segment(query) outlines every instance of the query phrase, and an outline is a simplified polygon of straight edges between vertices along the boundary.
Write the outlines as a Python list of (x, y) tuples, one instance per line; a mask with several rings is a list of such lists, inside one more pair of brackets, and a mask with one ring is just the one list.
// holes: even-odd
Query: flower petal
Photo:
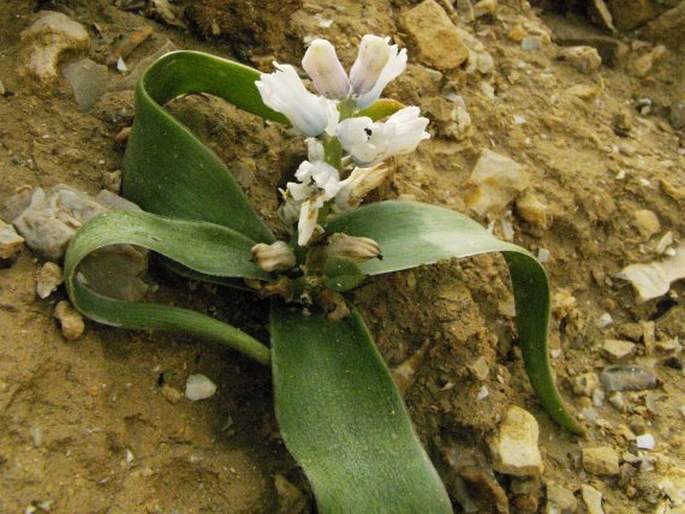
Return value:
[(310, 45), (306, 52), (302, 61), (302, 65), (305, 71), (313, 81), (314, 85), (319, 93), (329, 99), (339, 100), (347, 97), (350, 87), (349, 81), (347, 75), (338, 58), (334, 47), (329, 41), (322, 39), (315, 39)]
[(398, 45), (389, 45), (389, 38), (382, 38), (371, 35), (365, 35), (361, 42), (358, 56), (351, 70), (350, 81), (354, 98), (359, 108), (364, 108), (370, 105), (379, 98), (383, 90), (389, 82), (398, 76), (404, 71), (407, 61), (406, 49), (398, 50)]
[(313, 94), (308, 91), (292, 65), (281, 65), (274, 62), (277, 71), (272, 74), (260, 74), (260, 80), (255, 83), (265, 104), (269, 107), (285, 115), (294, 127), (307, 136), (316, 136), (321, 134), (327, 127), (329, 120), (330, 110), (326, 99)]
[(316, 230), (319, 210), (323, 203), (317, 198), (311, 198), (303, 202), (300, 212), (298, 224), (298, 246), (306, 246), (309, 242), (315, 230)]

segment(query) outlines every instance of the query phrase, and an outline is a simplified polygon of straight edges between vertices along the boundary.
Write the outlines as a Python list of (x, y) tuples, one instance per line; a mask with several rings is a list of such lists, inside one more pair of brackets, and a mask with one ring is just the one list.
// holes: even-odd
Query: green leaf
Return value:
[(354, 115), (357, 117), (365, 116), (370, 118), (375, 121), (388, 117), (389, 117), (406, 106), (396, 100), (388, 99), (379, 99), (371, 105), (366, 108), (361, 110)]
[(519, 246), (498, 240), (477, 223), (464, 215), (447, 209), (420, 203), (390, 201), (372, 204), (339, 216), (327, 223), (326, 228), (328, 233), (341, 232), (354, 236), (369, 237), (379, 243), (384, 260), (371, 260), (359, 265), (363, 273), (373, 275), (406, 269), (456, 257), (464, 257), (491, 252), (503, 252), (510, 271), (517, 311), (516, 323), (526, 369), (532, 386), (545, 409), (557, 422), (576, 435), (585, 431), (566, 410), (556, 388), (547, 352), (547, 335), (550, 313), (550, 300), (548, 280), (544, 269), (532, 254)]
[(363, 322), (356, 312), (342, 322), (332, 323), (318, 315), (304, 317), (298, 309), (289, 309), (273, 301), (271, 316), (272, 362), (276, 414), (284, 441), (311, 481), (320, 513), (363, 514), (382, 513), (452, 513), (450, 501), (438, 475), (418, 440), (397, 389)]
[(326, 287), (335, 291), (342, 292), (350, 290), (356, 287), (365, 279), (365, 275), (361, 271), (358, 265), (347, 259), (334, 257), (327, 259), (324, 269), (324, 273), (326, 280)]
[(131, 244), (152, 250), (196, 272), (217, 277), (252, 278), (266, 280), (270, 276), (252, 263), (250, 249), (254, 242), (237, 232), (221, 226), (208, 223), (168, 219), (144, 212), (108, 212), (92, 218), (79, 230), (70, 243), (66, 254), (64, 268), (66, 288), (73, 303), (84, 315), (101, 323), (127, 328), (175, 330), (219, 341), (265, 364), (269, 363), (270, 355), (269, 349), (252, 337), (232, 326), (200, 313), (176, 307), (138, 302), (127, 302), (104, 296), (94, 291), (79, 277), (78, 268), (80, 262), (88, 255), (107, 246), (119, 244)]
[(231, 173), (215, 154), (194, 137), (192, 133), (162, 108), (165, 103), (178, 96), (189, 93), (207, 93), (215, 95), (246, 111), (277, 122), (288, 122), (283, 116), (264, 105), (254, 83), (260, 78), (258, 71), (240, 64), (199, 52), (181, 51), (167, 54), (154, 63), (145, 73), (139, 82), (136, 91), (134, 124), (128, 142), (124, 159), (123, 194), (147, 211), (178, 218), (206, 221), (226, 226), (244, 234), (258, 242), (274, 242), (274, 236), (250, 206), (246, 196)]

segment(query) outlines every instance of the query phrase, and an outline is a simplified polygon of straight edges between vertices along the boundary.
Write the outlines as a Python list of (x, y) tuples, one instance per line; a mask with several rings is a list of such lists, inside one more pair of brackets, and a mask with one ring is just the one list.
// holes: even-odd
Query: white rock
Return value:
[(629, 265), (616, 275), (619, 278), (629, 281), (632, 285), (638, 295), (638, 303), (642, 303), (651, 299), (656, 298), (665, 294), (669, 291), (671, 283), (680, 279), (685, 278), (685, 246), (681, 246), (674, 251), (674, 255), (661, 262), (654, 262), (646, 264), (637, 264)]
[(597, 327), (601, 329), (606, 327), (612, 324), (613, 323), (613, 319), (609, 312), (604, 312), (599, 318), (596, 324)]
[(547, 502), (545, 514), (574, 514), (577, 510), (577, 501), (572, 491), (553, 482), (548, 482), (546, 486), (547, 498)]
[(62, 13), (49, 11), (40, 11), (38, 20), (21, 33), (22, 47), (22, 66), (18, 73), (43, 81), (54, 80), (58, 75), (58, 66), (63, 53), (74, 53), (87, 50), (90, 46), (90, 38), (85, 28)]
[(655, 248), (656, 254), (664, 254), (673, 242), (673, 235), (671, 231), (667, 231), (660, 239)]
[(652, 434), (646, 433), (636, 437), (635, 441), (638, 448), (642, 449), (651, 450), (655, 448), (656, 444), (655, 438)]
[(602, 507), (602, 493), (593, 487), (584, 483), (581, 487), (581, 496), (585, 504), (586, 508), (588, 514), (604, 514), (604, 511)]
[(499, 427), (499, 433), (488, 441), (495, 470), (505, 474), (517, 476), (528, 476), (542, 474), (544, 467), (538, 445), (539, 428), (537, 422), (533, 416), (522, 408), (515, 406), (510, 406), (505, 415)]
[(24, 241), (24, 238), (18, 235), (14, 227), (0, 220), (0, 259), (8, 259), (14, 256), (20, 249)]
[(209, 398), (216, 393), (217, 387), (215, 383), (203, 374), (190, 374), (186, 382), (185, 397), (192, 401), (196, 401)]
[(528, 177), (520, 165), (511, 159), (486, 149), (482, 153), (466, 185), (467, 190), (465, 199), (468, 206), (480, 215), (487, 214), (500, 214), (514, 199), (517, 195), (528, 187), (529, 181)]
[(617, 452), (612, 447), (604, 446), (599, 447), (587, 448), (582, 449), (582, 460), (583, 468), (588, 472), (597, 475), (603, 475), (610, 476), (619, 474), (619, 457)]
[(36, 284), (36, 292), (41, 299), (45, 299), (63, 283), (63, 274), (60, 266), (52, 262), (47, 262), (41, 267)]

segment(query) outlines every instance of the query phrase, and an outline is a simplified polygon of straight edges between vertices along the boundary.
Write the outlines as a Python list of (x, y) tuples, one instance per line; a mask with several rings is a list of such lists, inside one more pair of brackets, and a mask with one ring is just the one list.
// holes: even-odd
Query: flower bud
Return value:
[(293, 250), (288, 244), (283, 241), (277, 241), (271, 244), (259, 243), (253, 246), (251, 249), (253, 259), (260, 268), (267, 272), (280, 271), (285, 271), (295, 266), (296, 262), (296, 258)]
[(329, 257), (340, 257), (348, 259), (354, 262), (360, 263), (370, 259), (377, 258), (382, 259), (380, 247), (377, 242), (369, 238), (352, 236), (342, 233), (336, 233), (329, 236), (327, 251)]
[(318, 92), (327, 98), (335, 100), (344, 99), (348, 94), (350, 86), (347, 75), (338, 58), (334, 47), (329, 41), (321, 39), (315, 39), (310, 45), (306, 52), (302, 61), (302, 65), (305, 71), (312, 80)]
[(350, 72), (350, 81), (354, 98), (359, 108), (367, 107), (379, 98), (386, 85), (403, 72), (406, 66), (407, 56), (405, 48), (399, 51), (397, 45), (389, 45), (389, 39), (371, 35), (365, 35), (361, 42), (358, 56)]

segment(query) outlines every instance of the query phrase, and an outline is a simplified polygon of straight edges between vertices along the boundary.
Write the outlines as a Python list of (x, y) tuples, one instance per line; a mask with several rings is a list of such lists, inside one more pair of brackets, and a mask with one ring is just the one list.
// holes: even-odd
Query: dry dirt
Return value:
[[(308, 35), (330, 38), (350, 65), (362, 34), (389, 35), (409, 50), (411, 67), (385, 93), (409, 104), (419, 104), (432, 120), (432, 136), (414, 155), (396, 160), (393, 180), (379, 194), (382, 198), (412, 198), (465, 212), (464, 186), (481, 150), (487, 147), (518, 161), (531, 174), (530, 190), (546, 207), (547, 224), (528, 222), (515, 207), (510, 217), (515, 242), (535, 252), (542, 248), (551, 253), (547, 265), (556, 304), (549, 337), (561, 394), (577, 412), (593, 413), (585, 440), (565, 433), (543, 413), (530, 390), (516, 343), (506, 269), (499, 257), (487, 256), (375, 279), (352, 294), (390, 367), (401, 363), (423, 347), (414, 379), (404, 395), (420, 435), (448, 483), (463, 480), (474, 499), (481, 502), (482, 512), (497, 512), (508, 501), (511, 513), (545, 511), (545, 485), (553, 481), (577, 494), (583, 483), (603, 492), (605, 512), (679, 512), (675, 493), (663, 490), (666, 477), (685, 496), (685, 440), (681, 428), (685, 414), (685, 386), (678, 340), (685, 338), (685, 303), (683, 282), (673, 284), (670, 294), (638, 305), (632, 288), (614, 275), (628, 264), (661, 259), (654, 246), (668, 230), (678, 246), (685, 234), (685, 135), (669, 123), (669, 111), (685, 97), (683, 49), (671, 48), (643, 78), (632, 73), (630, 63), (654, 47), (632, 35), (625, 36), (628, 52), (614, 67), (602, 66), (598, 71), (582, 72), (557, 58), (558, 46), (543, 39), (542, 48), (528, 51), (507, 35), (519, 23), (531, 33), (544, 33), (564, 20), (510, 0), (501, 3), (495, 15), (459, 25), (477, 36), (494, 59), (494, 72), (484, 75), (459, 69), (440, 74), (422, 65), (401, 15), (418, 2), (373, 0), (266, 2), (263, 7), (235, 7), (243, 2), (198, 1), (186, 11), (187, 30), (146, 17), (140, 10), (125, 11), (104, 0), (0, 1), (0, 78), (8, 93), (0, 97), (0, 202), (25, 187), (65, 183), (95, 194), (101, 187), (104, 173), (121, 169), (123, 147), (113, 138), (133, 117), (131, 81), (110, 67), (111, 89), (89, 112), (79, 111), (68, 83), (61, 78), (46, 87), (19, 77), (21, 34), (40, 8), (62, 11), (86, 27), (92, 39), (90, 58), (105, 62), (120, 37), (143, 25), (152, 26), (154, 35), (125, 59), (130, 69), (170, 40), (179, 48), (204, 50), (264, 68), (273, 60), (296, 62)], [(64, 290), (40, 301), (35, 292), (35, 277), (42, 260), (25, 247), (13, 263), (0, 271), (0, 512), (276, 512), (284, 494), (277, 493), (275, 477), (281, 475), (309, 496), (305, 480), (283, 447), (272, 411), (269, 371), (216, 345), (173, 334), (130, 332), (89, 323), (79, 341), (65, 341), (52, 315), (56, 303), (65, 297)], [(275, 224), (276, 187), (293, 172), (305, 149), (281, 129), (236, 112), (213, 98), (191, 97), (174, 103), (171, 109), (230, 164), (262, 215)], [(539, 479), (523, 480), (492, 473), (486, 443), (508, 406), (515, 403), (533, 413), (539, 422), (545, 471)], [(628, 360), (653, 366), (660, 380), (659, 388), (624, 394), (624, 407), (572, 393), (573, 378), (602, 369), (610, 363), (600, 347), (606, 339), (628, 339), (637, 344), (637, 354)], [(267, 341), (264, 306), (247, 295), (205, 287), (153, 270), (157, 299), (208, 311)], [(200, 372), (212, 378), (220, 391), (210, 401), (170, 403), (161, 392), (162, 384), (182, 391), (189, 373)], [(462, 95), (473, 124), (459, 141), (440, 118), (440, 103), (448, 89)], [(597, 477), (583, 469), (580, 454), (583, 447), (612, 446), (620, 456), (621, 474)], [(657, 215), (661, 226), (650, 238), (638, 232), (634, 212), (647, 209)], [(633, 437), (647, 431), (656, 437), (656, 449), (637, 450)], [(482, 355), (489, 366), (489, 376), (482, 382), (468, 368)], [(657, 344), (676, 340), (676, 345), (655, 344), (643, 335), (653, 320)], [(589, 98), (569, 93), (569, 87), (592, 86)], [(609, 312), (613, 322), (599, 329), (598, 319)], [(637, 109), (647, 97), (653, 103), (649, 113)], [(482, 82), (492, 85), (493, 99), (483, 92)], [(477, 399), (484, 384), (490, 395)], [(178, 12), (193, 2), (178, 2)]]

